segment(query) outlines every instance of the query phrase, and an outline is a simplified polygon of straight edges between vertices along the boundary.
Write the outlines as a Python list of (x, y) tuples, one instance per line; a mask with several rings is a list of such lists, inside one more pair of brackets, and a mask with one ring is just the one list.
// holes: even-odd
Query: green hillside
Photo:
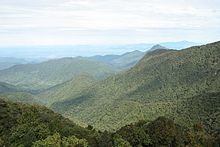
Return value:
[(38, 95), (37, 96), (38, 100), (45, 104), (49, 106), (53, 103), (59, 101), (61, 101), (67, 99), (72, 98), (72, 96), (80, 95), (82, 91), (86, 89), (97, 81), (96, 79), (87, 74), (83, 74), (78, 76), (77, 76), (69, 81), (63, 83), (55, 86), (51, 88), (50, 88), (43, 92)]
[(219, 134), (211, 134), (206, 132), (201, 124), (195, 124), (192, 130), (177, 124), (171, 119), (160, 117), (155, 120), (150, 122), (146, 121), (140, 121), (134, 124), (127, 125), (114, 132), (109, 132), (105, 131), (103, 132), (97, 131), (91, 126), (84, 128), (77, 125), (68, 119), (65, 118), (44, 107), (35, 105), (36, 106), (17, 103), (6, 102), (6, 101), (0, 99), (0, 146), (21, 147), (97, 147), (122, 147), (163, 146), (214, 146), (218, 145)]
[(13, 85), (8, 84), (3, 82), (0, 82), (0, 98), (5, 100), (6, 101), (21, 102), (25, 103), (29, 103), (33, 104), (40, 103), (40, 102), (35, 96), (30, 93), (19, 88)]
[(19, 102), (31, 104), (43, 104), (42, 102), (37, 99), (37, 97), (27, 92), (18, 91), (16, 92), (12, 92), (2, 93), (0, 94), (0, 98), (5, 100), (6, 101)]
[(95, 60), (107, 63), (113, 66), (119, 70), (121, 71), (130, 69), (132, 67), (136, 65), (145, 55), (145, 54), (153, 51), (158, 49), (163, 50), (167, 50), (169, 49), (165, 47), (158, 44), (153, 46), (146, 52), (144, 52), (137, 50), (136, 50), (122, 54), (123, 55), (115, 55), (95, 56), (89, 58), (94, 59), (96, 59)]
[(44, 89), (60, 84), (73, 78), (78, 75), (85, 73), (89, 73), (90, 75), (96, 77), (94, 78), (102, 79), (111, 74), (115, 73), (115, 69), (111, 66), (107, 64), (89, 59), (79, 57), (77, 58), (64, 58), (55, 60), (51, 60), (43, 63), (35, 64), (17, 65), (5, 70), (0, 71), (0, 81), (9, 83), (22, 88), (34, 90), (40, 90)]
[[(137, 65), (126, 72), (110, 77), (107, 79), (97, 83), (86, 90), (79, 96), (77, 95), (67, 100), (53, 104), (52, 107), (55, 111), (59, 112), (70, 118), (77, 119), (83, 123), (92, 124), (95, 128), (113, 130), (130, 123), (143, 119), (152, 120), (160, 116), (169, 116), (174, 117), (177, 122), (182, 124), (191, 126), (192, 123), (201, 122), (206, 123), (207, 120), (215, 118), (215, 123), (218, 123), (220, 118), (219, 116), (218, 109), (220, 106), (220, 99), (218, 93), (220, 90), (220, 41), (212, 44), (188, 48), (180, 51), (170, 50), (156, 50), (145, 55), (145, 56)], [(187, 115), (192, 113), (197, 114), (196, 117), (191, 117)], [(205, 104), (202, 99), (207, 99)], [(203, 97), (199, 97), (202, 93)], [(198, 102), (194, 98), (198, 98)], [(204, 109), (208, 111), (200, 111)]]
[[(97, 134), (97, 132), (80, 127), (75, 124), (69, 120), (54, 112), (44, 107), (36, 106), (25, 105), (20, 103), (16, 103), (6, 102), (0, 99), (0, 146), (10, 146), (15, 147), (20, 146), (29, 147), (35, 144), (35, 146), (42, 144), (44, 139), (48, 140), (48, 144), (52, 142), (54, 138), (49, 137), (53, 135), (59, 138), (60, 136), (65, 144), (70, 143), (75, 143), (75, 145), (80, 144), (96, 144), (95, 137)], [(58, 145), (57, 141), (56, 144), (54, 145)]]

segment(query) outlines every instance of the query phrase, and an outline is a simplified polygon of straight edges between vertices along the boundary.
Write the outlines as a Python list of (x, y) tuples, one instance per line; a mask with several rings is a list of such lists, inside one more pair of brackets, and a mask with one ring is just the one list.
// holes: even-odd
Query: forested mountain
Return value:
[(147, 52), (151, 52), (158, 49), (164, 49), (166, 50), (167, 48), (158, 44), (153, 46), (149, 49), (146, 49), (146, 52), (141, 52), (143, 51), (135, 50), (131, 52), (128, 52), (121, 55), (114, 55), (98, 56), (94, 56), (90, 58), (107, 63), (111, 65), (120, 70), (126, 70), (134, 66), (144, 57), (146, 53)]
[(40, 103), (38, 104), (42, 103), (37, 99), (36, 98), (35, 96), (30, 93), (19, 88), (13, 85), (8, 84), (3, 82), (0, 82), (0, 98), (5, 100), (8, 101), (19, 102), (35, 104)]
[[(23, 85), (20, 83), (15, 86), (2, 82), (0, 84), (0, 146), (22, 146), (27, 147), (32, 146), (36, 147), (47, 146), (59, 146), (63, 147), (70, 146), (113, 147), (166, 146), (218, 146), (220, 135), (220, 52), (220, 42), (216, 42), (208, 45), (192, 47), (180, 51), (167, 49), (160, 46), (148, 52), (144, 56), (135, 66), (128, 70), (111, 76), (106, 79), (100, 80), (107, 76), (119, 71), (108, 63), (82, 58), (66, 58), (49, 61), (39, 64), (15, 66), (9, 69), (1, 71), (0, 76), (10, 78), (23, 78)], [(30, 89), (40, 89), (49, 87), (48, 84), (55, 79), (60, 80), (64, 81), (40, 92), (32, 94), (22, 88)], [(131, 57), (135, 60), (142, 52), (135, 51), (124, 56), (118, 61), (124, 63)], [(41, 82), (39, 87), (35, 87), (34, 78), (36, 82), (38, 77)], [(45, 107), (40, 105), (45, 105), (62, 114), (57, 114)], [(117, 61), (117, 58), (112, 56), (105, 60)], [(34, 84), (29, 88), (27, 87), (30, 83)], [(36, 70), (43, 71), (40, 75)], [(80, 59), (80, 64), (72, 64), (77, 63)], [(22, 77), (23, 73), (27, 74)], [(67, 116), (69, 119), (62, 117)], [(87, 69), (83, 65), (87, 65)]]
[[(134, 66), (146, 53), (136, 50), (131, 52), (120, 55), (111, 55), (101, 56), (85, 57), (65, 58), (49, 60), (41, 63), (30, 64), (21, 64), (24, 63), (28, 63), (27, 61), (20, 59), (15, 60), (10, 58), (0, 58), (0, 65), (1, 61), (5, 61), (13, 63), (13, 67), (6, 69), (0, 71), (0, 81), (8, 83), (17, 86), (26, 90), (41, 91), (54, 86), (70, 80), (81, 74), (89, 74), (97, 79), (103, 79), (117, 72), (123, 71), (128, 69)], [(162, 48), (162, 46), (158, 45), (153, 47), (152, 49)], [(16, 60), (18, 63), (14, 63)], [(5, 65), (7, 64), (1, 62)]]
[[(0, 99), (0, 146), (20, 146), (29, 147), (33, 145), (37, 147), (38, 146), (42, 146), (46, 145), (48, 146), (59, 145), (59, 139), (51, 137), (47, 138), (48, 136), (53, 135), (57, 137), (62, 137), (63, 143), (73, 145), (81, 144), (82, 145), (95, 142), (95, 138), (96, 132), (91, 130), (86, 129), (78, 126), (69, 120), (63, 117), (59, 114), (57, 114), (50, 110), (44, 107), (38, 106), (33, 106), (17, 103), (6, 102)], [(45, 142), (40, 140), (47, 139)], [(47, 141), (48, 144), (43, 144)], [(49, 144), (53, 142), (54, 140), (54, 144)]]
[(146, 52), (152, 52), (156, 50), (161, 49), (162, 50), (163, 49), (167, 50), (165, 49), (169, 49), (165, 47), (158, 44), (156, 45), (155, 45), (149, 50)]
[(135, 51), (124, 53), (126, 54), (118, 55), (113, 55), (99, 56), (95, 56), (90, 58), (107, 63), (111, 65), (120, 70), (125, 70), (130, 68), (134, 66), (145, 54), (145, 52), (140, 52), (142, 51), (135, 50)]
[(65, 118), (44, 107), (35, 105), (35, 106), (26, 104), (7, 102), (0, 99), (0, 146), (10, 146), (15, 147), (19, 146), (26, 147), (66, 147), (118, 147), (160, 146), (217, 146), (219, 137), (218, 134), (211, 134), (206, 132), (201, 124), (195, 124), (192, 130), (177, 124), (171, 119), (160, 117), (151, 122), (145, 121), (140, 121), (134, 124), (130, 124), (121, 128), (115, 132), (103, 132), (97, 131), (91, 126), (84, 128), (77, 125), (68, 119)]
[(220, 42), (216, 42), (216, 43), (188, 48), (180, 51), (172, 50), (156, 50), (145, 55), (144, 57), (137, 65), (126, 72), (108, 78), (93, 85), (84, 91), (83, 91), (81, 95), (72, 96), (72, 99), (68, 99), (61, 102), (54, 103), (52, 107), (55, 111), (59, 112), (70, 118), (77, 119), (83, 123), (91, 124), (96, 128), (103, 130), (114, 130), (126, 124), (145, 119), (152, 120), (160, 116), (167, 116), (174, 117), (177, 122), (184, 125), (189, 126), (197, 122), (201, 122), (205, 124), (209, 123), (214, 124), (212, 130), (215, 131), (219, 126), (220, 118), (219, 114), (220, 102), (219, 94), (220, 90)]
[(12, 92), (0, 93), (0, 99), (4, 99), (5, 101), (9, 101), (18, 102), (32, 104), (43, 104), (37, 97), (32, 94), (28, 92), (22, 91), (18, 91), (16, 92)]
[(68, 81), (50, 88), (42, 92), (38, 95), (37, 96), (38, 100), (47, 105), (48, 106), (49, 106), (53, 103), (58, 101), (62, 101), (63, 100), (72, 98), (72, 96), (81, 95), (83, 91), (87, 89), (90, 86), (94, 84), (94, 83), (98, 80), (88, 74), (83, 74), (78, 76)]
[(93, 60), (79, 57), (77, 58), (65, 58), (47, 61), (42, 63), (36, 64), (17, 65), (5, 70), (0, 71), (0, 81), (9, 83), (22, 88), (27, 89), (36, 90), (40, 90), (44, 89), (60, 84), (73, 78), (76, 76), (81, 75), (79, 74), (87, 73), (94, 77), (98, 79), (102, 79), (116, 72), (116, 70), (111, 66), (102, 62), (100, 62)]

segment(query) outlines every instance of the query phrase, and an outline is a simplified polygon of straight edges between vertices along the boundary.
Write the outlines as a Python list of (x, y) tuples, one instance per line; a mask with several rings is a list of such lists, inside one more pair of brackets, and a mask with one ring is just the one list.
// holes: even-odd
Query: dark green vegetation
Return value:
[(11, 68), (0, 71), (0, 81), (10, 83), (16, 86), (18, 86), (25, 89), (34, 90), (40, 90), (44, 89), (60, 84), (73, 78), (81, 74), (87, 73), (94, 77), (98, 79), (102, 79), (110, 75), (115, 73), (116, 71), (113, 67), (107, 64), (93, 60), (79, 57), (77, 58), (64, 58), (55, 60), (51, 60), (43, 63), (35, 64), (18, 65), (11, 67)]
[[(10, 78), (19, 79), (15, 86), (1, 82), (0, 85), (0, 146), (33, 146), (37, 147), (48, 146), (60, 146), (64, 147), (71, 146), (118, 147), (171, 146), (219, 146), (220, 136), (219, 130), (220, 126), (220, 42), (216, 42), (208, 45), (193, 47), (179, 51), (166, 49), (160, 46), (150, 51), (131, 69), (109, 77), (106, 79), (98, 81), (119, 70), (106, 62), (106, 63), (86, 59), (86, 63), (91, 62), (91, 70), (85, 69), (84, 65), (72, 64), (74, 59), (85, 60), (84, 58), (67, 58), (45, 62), (41, 64), (27, 65), (20, 65), (0, 72), (0, 77), (7, 79), (5, 82), (9, 82)], [(65, 118), (44, 107), (35, 104), (43, 104), (47, 106), (69, 118)], [(37, 92), (21, 90), (20, 88), (43, 90)], [(106, 60), (111, 61), (115, 60), (116, 56), (109, 56)], [(131, 57), (127, 56), (122, 60), (124, 64)], [(75, 124), (76, 123), (82, 126), (90, 125), (86, 129)], [(9, 101), (29, 103), (32, 104), (13, 103)], [(33, 84), (28, 88), (29, 83)], [(69, 119), (74, 120), (74, 124)], [(43, 89), (47, 87), (51, 87), (48, 89)]]
[(68, 117), (76, 119), (84, 123), (92, 125), (96, 128), (103, 130), (112, 130), (117, 129), (126, 124), (130, 124), (139, 120), (153, 120), (160, 116), (166, 116), (173, 117), (177, 123), (192, 127), (192, 124), (199, 122), (205, 124), (206, 128), (210, 128), (214, 133), (219, 127), (220, 118), (219, 114), (220, 102), (220, 98), (219, 94), (220, 90), (220, 42), (216, 42), (208, 45), (193, 47), (179, 51), (171, 50), (157, 50), (147, 53), (145, 56), (137, 65), (126, 72), (110, 77), (91, 86), (79, 95), (74, 96), (70, 99), (55, 103), (52, 105), (52, 109)]
[(106, 131), (102, 132), (94, 130), (92, 126), (85, 128), (79, 126), (67, 119), (42, 106), (34, 106), (18, 103), (6, 102), (0, 99), (0, 146), (21, 147), (28, 147), (32, 146), (36, 147), (40, 147), (44, 146), (49, 147), (85, 147), (89, 146), (94, 147), (124, 147), (161, 146), (217, 146), (218, 144), (219, 134), (210, 134), (206, 132), (201, 124), (196, 124), (193, 129), (189, 129), (176, 124), (175, 124), (173, 120), (161, 117), (151, 122), (145, 121), (140, 121), (137, 123), (128, 125), (123, 127), (117, 131), (112, 133)]
[(96, 143), (95, 136), (97, 136), (97, 132), (80, 127), (74, 124), (74, 123), (58, 114), (57, 114), (50, 110), (44, 107), (38, 106), (31, 106), (19, 103), (6, 102), (0, 99), (0, 146), (4, 146), (3, 145), (15, 147), (22, 146), (29, 147), (35, 142), (36, 146), (42, 142), (37, 140), (45, 140), (48, 136), (56, 134), (56, 133), (60, 135), (66, 143), (73, 141), (82, 140), (86, 140), (91, 144)]

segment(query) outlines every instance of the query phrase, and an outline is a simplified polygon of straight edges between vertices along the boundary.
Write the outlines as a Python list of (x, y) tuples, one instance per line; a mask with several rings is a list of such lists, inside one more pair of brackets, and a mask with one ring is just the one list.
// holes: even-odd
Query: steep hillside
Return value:
[(49, 106), (53, 103), (58, 101), (62, 101), (63, 100), (72, 98), (72, 96), (80, 95), (82, 91), (87, 89), (90, 86), (96, 82), (97, 80), (89, 75), (85, 74), (77, 76), (69, 81), (63, 83), (55, 86), (51, 88), (50, 88), (45, 91), (41, 93), (37, 96), (38, 100), (45, 104)]
[(25, 103), (29, 103), (34, 104), (39, 103), (41, 102), (37, 100), (33, 94), (32, 96), (32, 94), (17, 87), (16, 86), (1, 82), (0, 83), (0, 98), (5, 100), (6, 101), (21, 102)]
[[(113, 76), (92, 86), (80, 95), (62, 102), (54, 103), (52, 108), (70, 118), (74, 115), (74, 117), (84, 123), (90, 124), (97, 128), (110, 130), (118, 128), (126, 124), (139, 120), (145, 119), (152, 120), (162, 115), (174, 117), (179, 122), (185, 125), (190, 125), (193, 123), (201, 121), (205, 123), (210, 117), (215, 115), (218, 123), (220, 118), (216, 108), (220, 108), (220, 100), (219, 96), (210, 97), (209, 92), (211, 94), (220, 92), (220, 42), (216, 42), (208, 45), (193, 47), (179, 51), (171, 50), (156, 50), (145, 55), (145, 57), (134, 67), (125, 73)], [(203, 94), (203, 93), (209, 104), (208, 106), (200, 100), (196, 104), (196, 101), (193, 101), (196, 106), (190, 106), (194, 97), (200, 98), (199, 95)], [(198, 116), (193, 118), (186, 116), (191, 112), (198, 113)], [(202, 111), (205, 107), (208, 112)], [(183, 106), (188, 108), (183, 110)], [(195, 109), (190, 109), (192, 107)]]
[(37, 99), (37, 97), (36, 97), (30, 93), (22, 91), (19, 92), (19, 91), (15, 92), (10, 92), (4, 93), (0, 93), (0, 98), (6, 100), (4, 101), (18, 102), (32, 104), (43, 104), (42, 102)]
[(159, 146), (214, 146), (218, 145), (219, 134), (211, 134), (206, 132), (201, 124), (195, 124), (192, 130), (177, 124), (171, 119), (160, 117), (150, 122), (146, 121), (141, 121), (127, 125), (114, 132), (98, 132), (91, 126), (84, 128), (79, 126), (58, 114), (44, 107), (38, 106), (25, 105), (20, 103), (16, 103), (6, 102), (0, 99), (0, 146), (10, 146), (15, 147), (19, 146), (26, 147), (66, 147), (114, 147)]
[(22, 88), (36, 90), (45, 89), (62, 83), (71, 79), (80, 74), (84, 73), (88, 73), (96, 78), (101, 79), (102, 79), (111, 74), (115, 73), (115, 70), (111, 66), (101, 62), (96, 61), (78, 57), (79, 58), (64, 58), (50, 61), (37, 64), (17, 65), (8, 69), (1, 71), (0, 72), (0, 81), (9, 83)]
[[(48, 143), (49, 146), (58, 145), (56, 138), (50, 137), (53, 135), (61, 139), (62, 138), (63, 143), (71, 145), (81, 145), (88, 144), (92, 146), (97, 146), (95, 137), (98, 133), (95, 131), (90, 130), (78, 126), (69, 120), (54, 112), (44, 107), (36, 106), (25, 105), (20, 103), (16, 103), (6, 102), (0, 99), (0, 146), (20, 146), (29, 147), (33, 145), (37, 146), (41, 145), (45, 146), (41, 143)], [(54, 142), (52, 141), (54, 140), (56, 144), (49, 144)], [(40, 141), (46, 139), (46, 141)]]

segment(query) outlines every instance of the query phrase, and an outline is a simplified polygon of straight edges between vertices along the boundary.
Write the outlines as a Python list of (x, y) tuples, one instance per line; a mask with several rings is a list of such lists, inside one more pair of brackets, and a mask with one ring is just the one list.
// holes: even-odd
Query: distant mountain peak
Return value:
[(149, 51), (154, 51), (158, 49), (168, 49), (166, 47), (159, 45), (161, 44), (157, 44), (153, 46)]

